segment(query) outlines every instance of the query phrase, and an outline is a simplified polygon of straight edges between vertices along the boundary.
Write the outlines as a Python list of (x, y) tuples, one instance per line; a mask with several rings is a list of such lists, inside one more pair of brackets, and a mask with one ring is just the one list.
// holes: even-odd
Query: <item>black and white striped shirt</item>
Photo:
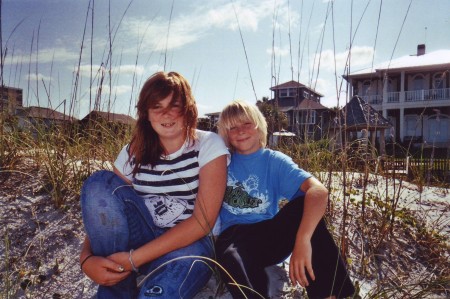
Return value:
[(147, 166), (142, 166), (134, 178), (132, 176), (133, 165), (128, 164), (129, 155), (128, 150), (128, 145), (123, 147), (114, 164), (119, 171), (132, 182), (135, 190), (143, 199), (153, 218), (154, 223), (160, 227), (171, 227), (188, 218), (192, 215), (199, 186), (199, 172), (201, 167), (216, 158), (222, 155), (230, 155), (222, 139), (215, 133), (197, 130), (197, 139), (194, 144), (186, 142), (177, 152), (159, 159), (154, 168)]

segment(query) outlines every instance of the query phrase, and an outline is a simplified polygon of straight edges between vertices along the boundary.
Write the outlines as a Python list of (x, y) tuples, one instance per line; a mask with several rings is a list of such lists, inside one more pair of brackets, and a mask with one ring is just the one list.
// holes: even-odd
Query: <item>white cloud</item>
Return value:
[(144, 73), (144, 67), (139, 65), (120, 65), (122, 66), (115, 67), (112, 69), (113, 73), (129, 75), (134, 75), (132, 74), (141, 75)]
[(237, 1), (233, 3), (227, 3), (219, 5), (214, 3), (194, 9), (192, 13), (180, 15), (170, 21), (170, 29), (168, 20), (159, 16), (153, 20), (132, 18), (134, 19), (125, 18), (122, 30), (124, 31), (130, 39), (137, 38), (142, 41), (141, 51), (158, 51), (176, 49), (199, 40), (207, 35), (211, 28), (227, 30), (237, 30), (238, 26), (237, 27), (236, 14), (242, 31), (257, 31), (260, 21), (264, 18), (272, 16), (273, 12), (273, 0), (268, 0), (264, 1)]
[[(144, 73), (144, 67), (139, 65), (123, 65), (111, 68), (111, 73), (114, 75), (134, 75), (132, 74), (141, 75)], [(92, 76), (94, 77), (105, 76), (110, 71), (109, 67), (106, 67), (102, 65), (92, 65)], [(80, 76), (89, 78), (91, 74), (91, 65), (81, 65), (79, 68)], [(76, 68), (74, 68), (74, 72), (78, 71), (76, 66)]]
[(34, 81), (52, 81), (53, 79), (52, 77), (46, 76), (40, 73), (36, 74), (37, 73), (30, 73), (32, 74), (28, 74), (25, 76), (27, 80)]
[(35, 62), (44, 63), (49, 63), (73, 61), (79, 58), (79, 53), (74, 52), (62, 47), (57, 48), (51, 48), (41, 49), (38, 53), (34, 52), (31, 55), (27, 54), (16, 54), (8, 59), (5, 60), (5, 64), (18, 64), (26, 62), (27, 63), (37, 63)]
[(270, 13), (271, 17), (275, 17), (273, 15), (276, 11), (276, 21), (275, 28), (288, 32), (290, 26), (291, 34), (293, 30), (299, 26), (301, 17), (298, 12), (299, 6), (298, 8), (294, 7), (295, 3), (290, 2), (290, 7), (283, 1), (276, 3), (276, 7), (267, 8), (269, 13)]
[[(311, 58), (311, 63), (315, 63), (315, 70), (320, 61), (320, 69), (323, 70), (334, 72), (334, 67), (336, 64), (336, 71), (338, 75), (342, 75), (345, 67), (348, 61), (349, 54), (348, 50), (343, 52), (337, 53), (334, 55), (332, 50), (326, 50), (315, 56)], [(372, 47), (363, 46), (361, 47), (353, 47), (351, 54), (351, 67), (358, 67), (366, 65), (370, 63), (372, 59), (374, 51)]]
[[(282, 48), (275, 46), (273, 49), (273, 51), (275, 55), (275, 57), (277, 57), (282, 56), (280, 57), (288, 56), (290, 53), (288, 46), (286, 46)], [(272, 55), (272, 48), (270, 48), (266, 50), (266, 53)]]

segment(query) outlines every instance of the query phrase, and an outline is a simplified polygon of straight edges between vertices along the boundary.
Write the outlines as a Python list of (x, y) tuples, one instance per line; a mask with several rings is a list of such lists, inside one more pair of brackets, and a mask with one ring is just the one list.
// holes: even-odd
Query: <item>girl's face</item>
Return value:
[(260, 139), (259, 133), (257, 129), (255, 124), (249, 120), (248, 121), (239, 123), (229, 129), (228, 130), (228, 134), (229, 142), (233, 147), (236, 152), (240, 154), (250, 154), (256, 152), (261, 147), (259, 137)]
[(182, 104), (180, 99), (172, 103), (172, 93), (170, 95), (157, 103), (153, 106), (148, 109), (148, 114), (151, 125), (158, 135), (161, 142), (164, 146), (168, 142), (175, 143), (179, 143), (184, 144), (185, 138), (184, 115), (181, 114), (182, 108)]

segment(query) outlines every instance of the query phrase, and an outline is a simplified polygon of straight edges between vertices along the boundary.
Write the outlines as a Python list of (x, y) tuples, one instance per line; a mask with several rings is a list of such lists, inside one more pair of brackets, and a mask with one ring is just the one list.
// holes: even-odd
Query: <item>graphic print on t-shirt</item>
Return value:
[(184, 217), (179, 217), (185, 214), (192, 214), (194, 205), (194, 200), (181, 200), (173, 197), (167, 196), (154, 196), (149, 198), (145, 198), (145, 204), (150, 212), (152, 216), (154, 224), (160, 227), (169, 227), (173, 226), (184, 219)]
[(241, 182), (235, 179), (233, 175), (229, 172), (226, 191), (224, 197), (224, 208), (230, 212), (237, 215), (250, 213), (263, 214), (266, 212), (268, 205), (268, 198), (267, 191), (262, 193), (259, 189), (259, 180), (257, 176), (253, 175), (249, 175), (249, 177)]

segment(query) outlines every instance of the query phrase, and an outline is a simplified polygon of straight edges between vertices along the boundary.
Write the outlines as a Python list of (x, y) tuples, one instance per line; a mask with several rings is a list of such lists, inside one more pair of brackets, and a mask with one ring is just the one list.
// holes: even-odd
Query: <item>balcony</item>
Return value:
[(387, 100), (388, 103), (398, 103), (400, 100), (400, 96), (401, 92), (388, 92), (387, 97), (388, 97)]
[[(445, 89), (435, 89), (421, 90), (398, 92), (387, 92), (387, 98), (384, 103), (399, 103), (403, 92), (404, 96), (405, 102), (438, 101), (450, 100), (450, 87)], [(368, 103), (372, 105), (382, 104), (383, 102), (383, 95), (366, 95), (361, 97)]]
[(429, 101), (442, 100), (446, 100), (450, 99), (450, 88), (445, 88), (447, 89), (437, 89), (421, 90), (409, 91), (405, 91), (405, 101), (408, 102)]
[(381, 104), (383, 101), (382, 95), (368, 95), (360, 97), (369, 104), (373, 105), (376, 104)]

